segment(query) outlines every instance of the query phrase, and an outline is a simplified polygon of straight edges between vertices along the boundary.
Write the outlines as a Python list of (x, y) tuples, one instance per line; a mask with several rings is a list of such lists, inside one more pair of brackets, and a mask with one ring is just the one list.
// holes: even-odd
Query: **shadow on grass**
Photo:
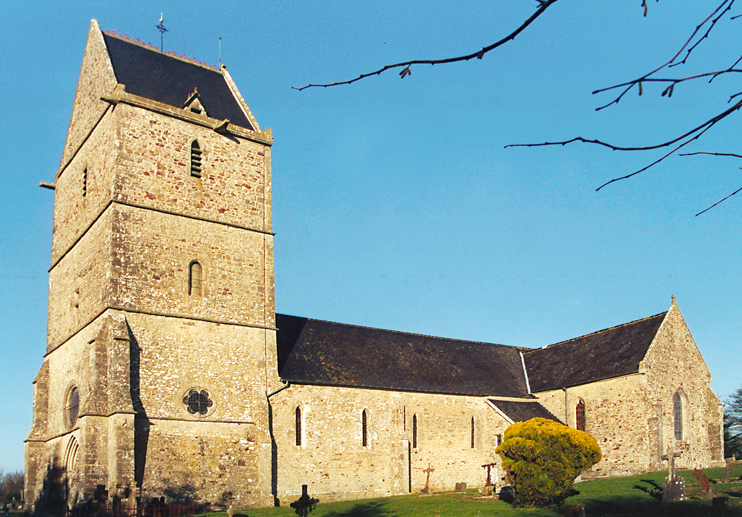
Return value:
[(340, 511), (335, 511), (323, 514), (324, 517), (380, 517), (383, 515), (388, 515), (388, 512), (384, 510), (378, 502), (366, 502), (364, 503), (357, 504), (347, 509)]
[(648, 516), (664, 516), (691, 517), (707, 515), (742, 515), (737, 507), (725, 512), (712, 511), (710, 500), (692, 500), (673, 502), (658, 502), (647, 499), (628, 496), (611, 496), (596, 500), (584, 501), (587, 515), (596, 515), (616, 517), (621, 516), (641, 517)]

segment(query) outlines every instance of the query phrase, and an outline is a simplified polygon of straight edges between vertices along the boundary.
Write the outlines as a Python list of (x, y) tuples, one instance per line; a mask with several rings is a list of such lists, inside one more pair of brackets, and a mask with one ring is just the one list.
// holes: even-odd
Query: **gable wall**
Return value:
[[(307, 484), (310, 495), (325, 501), (407, 494), (411, 483), (413, 493), (418, 493), (425, 485), (428, 465), (434, 469), (430, 476), (430, 487), (436, 491), (452, 491), (457, 482), (466, 482), (469, 488), (484, 486), (486, 477), (482, 464), (502, 462), (495, 452), (497, 435), (503, 433), (509, 424), (480, 397), (472, 397), (305, 385), (293, 386), (271, 397), (273, 433), (277, 448), (278, 472), (277, 486), (279, 499), (284, 506), (301, 496), (301, 484)], [(296, 406), (302, 407), (303, 442), (300, 448), (295, 443)], [(362, 447), (361, 415), (364, 408), (368, 411), (368, 447)], [(418, 418), (418, 448), (412, 448), (413, 414)], [(475, 417), (475, 449), (471, 448), (471, 416)], [(502, 469), (493, 473), (492, 480), (501, 486)]]
[[(656, 444), (653, 438), (657, 432), (658, 401), (649, 388), (646, 376), (637, 374), (566, 388), (567, 425), (576, 428), (576, 419), (575, 412), (579, 399), (583, 399), (585, 406), (585, 430), (597, 440), (604, 458), (591, 469), (600, 475), (608, 476), (634, 474), (650, 470), (655, 468)], [(561, 390), (552, 390), (535, 394), (544, 406), (564, 422), (565, 418), (565, 392)]]
[[(676, 463), (680, 468), (720, 466), (723, 457), (722, 424), (723, 416), (721, 403), (710, 387), (711, 376), (677, 306), (673, 304), (641, 366), (646, 375), (649, 385), (656, 395), (661, 406), (661, 441), (658, 447), (665, 455), (669, 446), (674, 444), (676, 450), (680, 450), (682, 454)], [(681, 388), (688, 401), (684, 414), (684, 439), (675, 444), (674, 431), (674, 393)]]

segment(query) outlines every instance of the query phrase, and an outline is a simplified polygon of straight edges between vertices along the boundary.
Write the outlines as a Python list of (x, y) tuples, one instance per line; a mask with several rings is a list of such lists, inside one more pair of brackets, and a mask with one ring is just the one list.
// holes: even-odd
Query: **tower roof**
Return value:
[(185, 60), (104, 32), (103, 36), (117, 82), (126, 86), (126, 92), (182, 109), (196, 90), (199, 100), (209, 117), (221, 120), (228, 119), (231, 123), (251, 130), (255, 130), (231, 89), (223, 73), (197, 63)]

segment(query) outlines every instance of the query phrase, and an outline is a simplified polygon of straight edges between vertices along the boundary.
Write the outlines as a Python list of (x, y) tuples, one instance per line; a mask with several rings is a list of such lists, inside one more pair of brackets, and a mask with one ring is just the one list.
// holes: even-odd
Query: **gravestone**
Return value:
[(463, 492), (465, 493), (467, 489), (467, 485), (465, 482), (455, 483), (455, 492)]
[(675, 452), (672, 445), (668, 447), (668, 453), (660, 458), (668, 461), (668, 475), (663, 482), (663, 501), (672, 501), (687, 500), (687, 495), (685, 483), (682, 477), (678, 476), (675, 469), (675, 459), (680, 457), (681, 452)]
[(694, 469), (693, 474), (694, 477), (699, 480), (702, 490), (702, 497), (705, 499), (712, 499), (717, 496), (710, 486), (707, 478), (700, 469)]
[(296, 514), (300, 517), (307, 517), (309, 512), (314, 510), (319, 500), (315, 498), (311, 498), (308, 494), (307, 489), (307, 485), (302, 485), (302, 496), (296, 501), (290, 504), (291, 507), (294, 508)]

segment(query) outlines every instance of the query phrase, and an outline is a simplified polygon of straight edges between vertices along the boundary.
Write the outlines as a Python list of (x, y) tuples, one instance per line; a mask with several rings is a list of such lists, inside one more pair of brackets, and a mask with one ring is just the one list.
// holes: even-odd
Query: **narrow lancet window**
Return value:
[(576, 407), (576, 429), (581, 431), (585, 431), (585, 406), (584, 401), (580, 399)]
[(471, 419), (471, 439), (470, 448), (474, 449), (475, 447), (475, 419), (473, 416)]
[(417, 416), (413, 414), (412, 425), (412, 447), (417, 450), (418, 444), (418, 425)]
[(194, 260), (189, 267), (189, 296), (200, 297), (203, 295), (203, 269), (200, 263)]
[(87, 186), (88, 168), (84, 167), (83, 171), (82, 180), (82, 196), (86, 198), (87, 192)]
[(302, 445), (302, 415), (301, 408), (297, 406), (295, 416), (295, 438), (297, 447)]
[(365, 408), (362, 413), (362, 446), (367, 448), (368, 444), (368, 426), (367, 428), (368, 420), (367, 411)]
[(191, 176), (200, 178), (202, 171), (202, 151), (199, 144), (197, 140), (194, 140), (191, 144)]

